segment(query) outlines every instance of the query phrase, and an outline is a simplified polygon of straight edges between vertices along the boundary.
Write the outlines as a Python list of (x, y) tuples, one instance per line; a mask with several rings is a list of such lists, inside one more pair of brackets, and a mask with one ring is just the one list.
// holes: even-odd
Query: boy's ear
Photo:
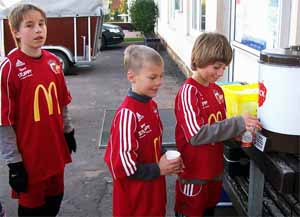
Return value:
[(134, 71), (133, 73), (130, 69), (127, 73), (127, 79), (132, 83), (136, 82), (135, 81), (135, 78), (134, 80), (135, 76)]
[(13, 35), (17, 38), (19, 38), (19, 33), (16, 29), (12, 29), (12, 31)]
[(192, 63), (191, 65), (191, 69), (194, 71), (198, 70), (197, 69), (197, 67), (195, 63)]

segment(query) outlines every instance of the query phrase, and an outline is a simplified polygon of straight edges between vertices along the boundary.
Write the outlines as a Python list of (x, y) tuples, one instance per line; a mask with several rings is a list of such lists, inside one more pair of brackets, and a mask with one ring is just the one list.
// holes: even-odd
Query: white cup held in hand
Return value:
[(172, 160), (177, 158), (181, 155), (180, 152), (179, 152), (175, 150), (169, 150), (166, 152), (166, 156), (167, 160)]

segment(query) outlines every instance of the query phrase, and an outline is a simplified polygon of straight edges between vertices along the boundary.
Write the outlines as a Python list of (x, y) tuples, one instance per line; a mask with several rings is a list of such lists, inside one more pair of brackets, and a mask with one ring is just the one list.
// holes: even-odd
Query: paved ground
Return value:
[[(78, 144), (78, 150), (76, 154), (73, 154), (73, 163), (67, 166), (65, 177), (65, 195), (59, 216), (74, 216), (78, 217), (97, 216), (111, 216), (111, 180), (110, 175), (104, 164), (103, 159), (104, 150), (97, 147), (103, 115), (104, 109), (115, 109), (121, 102), (128, 90), (129, 84), (126, 80), (122, 65), (122, 59), (124, 48), (128, 45), (125, 44), (104, 50), (94, 63), (92, 67), (88, 68), (77, 68), (72, 71), (76, 74), (66, 77), (73, 99), (70, 109), (76, 130), (76, 137)], [(184, 78), (177, 67), (170, 59), (165, 51), (160, 51), (166, 63), (164, 83), (156, 100), (160, 108), (172, 108), (175, 94)], [(16, 216), (16, 201), (10, 199), (10, 195), (7, 177), (8, 173), (3, 161), (0, 161), (0, 199), (4, 204), (8, 216)], [(168, 177), (168, 187), (169, 199), (167, 216), (173, 216), (172, 207), (173, 201), (174, 177)], [(235, 214), (232, 209), (218, 209), (219, 216), (230, 216)]]

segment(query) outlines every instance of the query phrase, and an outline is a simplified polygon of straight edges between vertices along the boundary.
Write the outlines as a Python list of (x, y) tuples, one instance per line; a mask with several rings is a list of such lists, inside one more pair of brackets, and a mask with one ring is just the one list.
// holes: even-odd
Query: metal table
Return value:
[(292, 195), (299, 193), (298, 184), (299, 186), (299, 175), (300, 171), (298, 159), (292, 156), (281, 153), (273, 152), (264, 153), (253, 147), (250, 148), (243, 148), (243, 151), (250, 157), (250, 161), (249, 185), (247, 188), (247, 197), (241, 199), (241, 195), (233, 188), (240, 184), (233, 184), (231, 179), (229, 181), (227, 176), (225, 176), (224, 183), (225, 188), (240, 215), (245, 215), (253, 217), (264, 216), (265, 211), (266, 211), (264, 206), (273, 207), (272, 212), (282, 215), (280, 210), (277, 207), (273, 206), (274, 201), (264, 194), (271, 191), (268, 187), (271, 183), (273, 190), (272, 197), (275, 197), (277, 202), (282, 200), (281, 208), (285, 206), (293, 212), (299, 213), (300, 208), (295, 205), (300, 203), (298, 198)]

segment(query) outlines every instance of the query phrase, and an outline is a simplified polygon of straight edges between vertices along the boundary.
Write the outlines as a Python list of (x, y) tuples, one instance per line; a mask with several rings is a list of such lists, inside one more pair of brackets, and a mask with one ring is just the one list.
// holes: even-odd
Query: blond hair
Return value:
[(34, 5), (30, 4), (18, 4), (10, 13), (8, 19), (11, 32), (12, 35), (14, 39), (16, 45), (18, 48), (20, 43), (19, 39), (16, 38), (14, 31), (19, 31), (21, 23), (24, 19), (24, 17), (28, 11), (32, 10), (40, 12), (40, 13), (45, 20), (46, 23), (46, 15), (44, 11), (38, 7)]
[(227, 39), (224, 35), (217, 33), (202, 33), (196, 40), (193, 47), (192, 51), (191, 62), (191, 68), (192, 70), (196, 70), (196, 68), (202, 68), (219, 61), (227, 65), (231, 62), (232, 56), (232, 49)]
[(124, 54), (124, 64), (126, 72), (130, 70), (135, 73), (137, 73), (147, 64), (152, 64), (156, 65), (163, 66), (164, 62), (162, 58), (158, 52), (151, 48), (143, 45), (130, 45), (125, 49)]

